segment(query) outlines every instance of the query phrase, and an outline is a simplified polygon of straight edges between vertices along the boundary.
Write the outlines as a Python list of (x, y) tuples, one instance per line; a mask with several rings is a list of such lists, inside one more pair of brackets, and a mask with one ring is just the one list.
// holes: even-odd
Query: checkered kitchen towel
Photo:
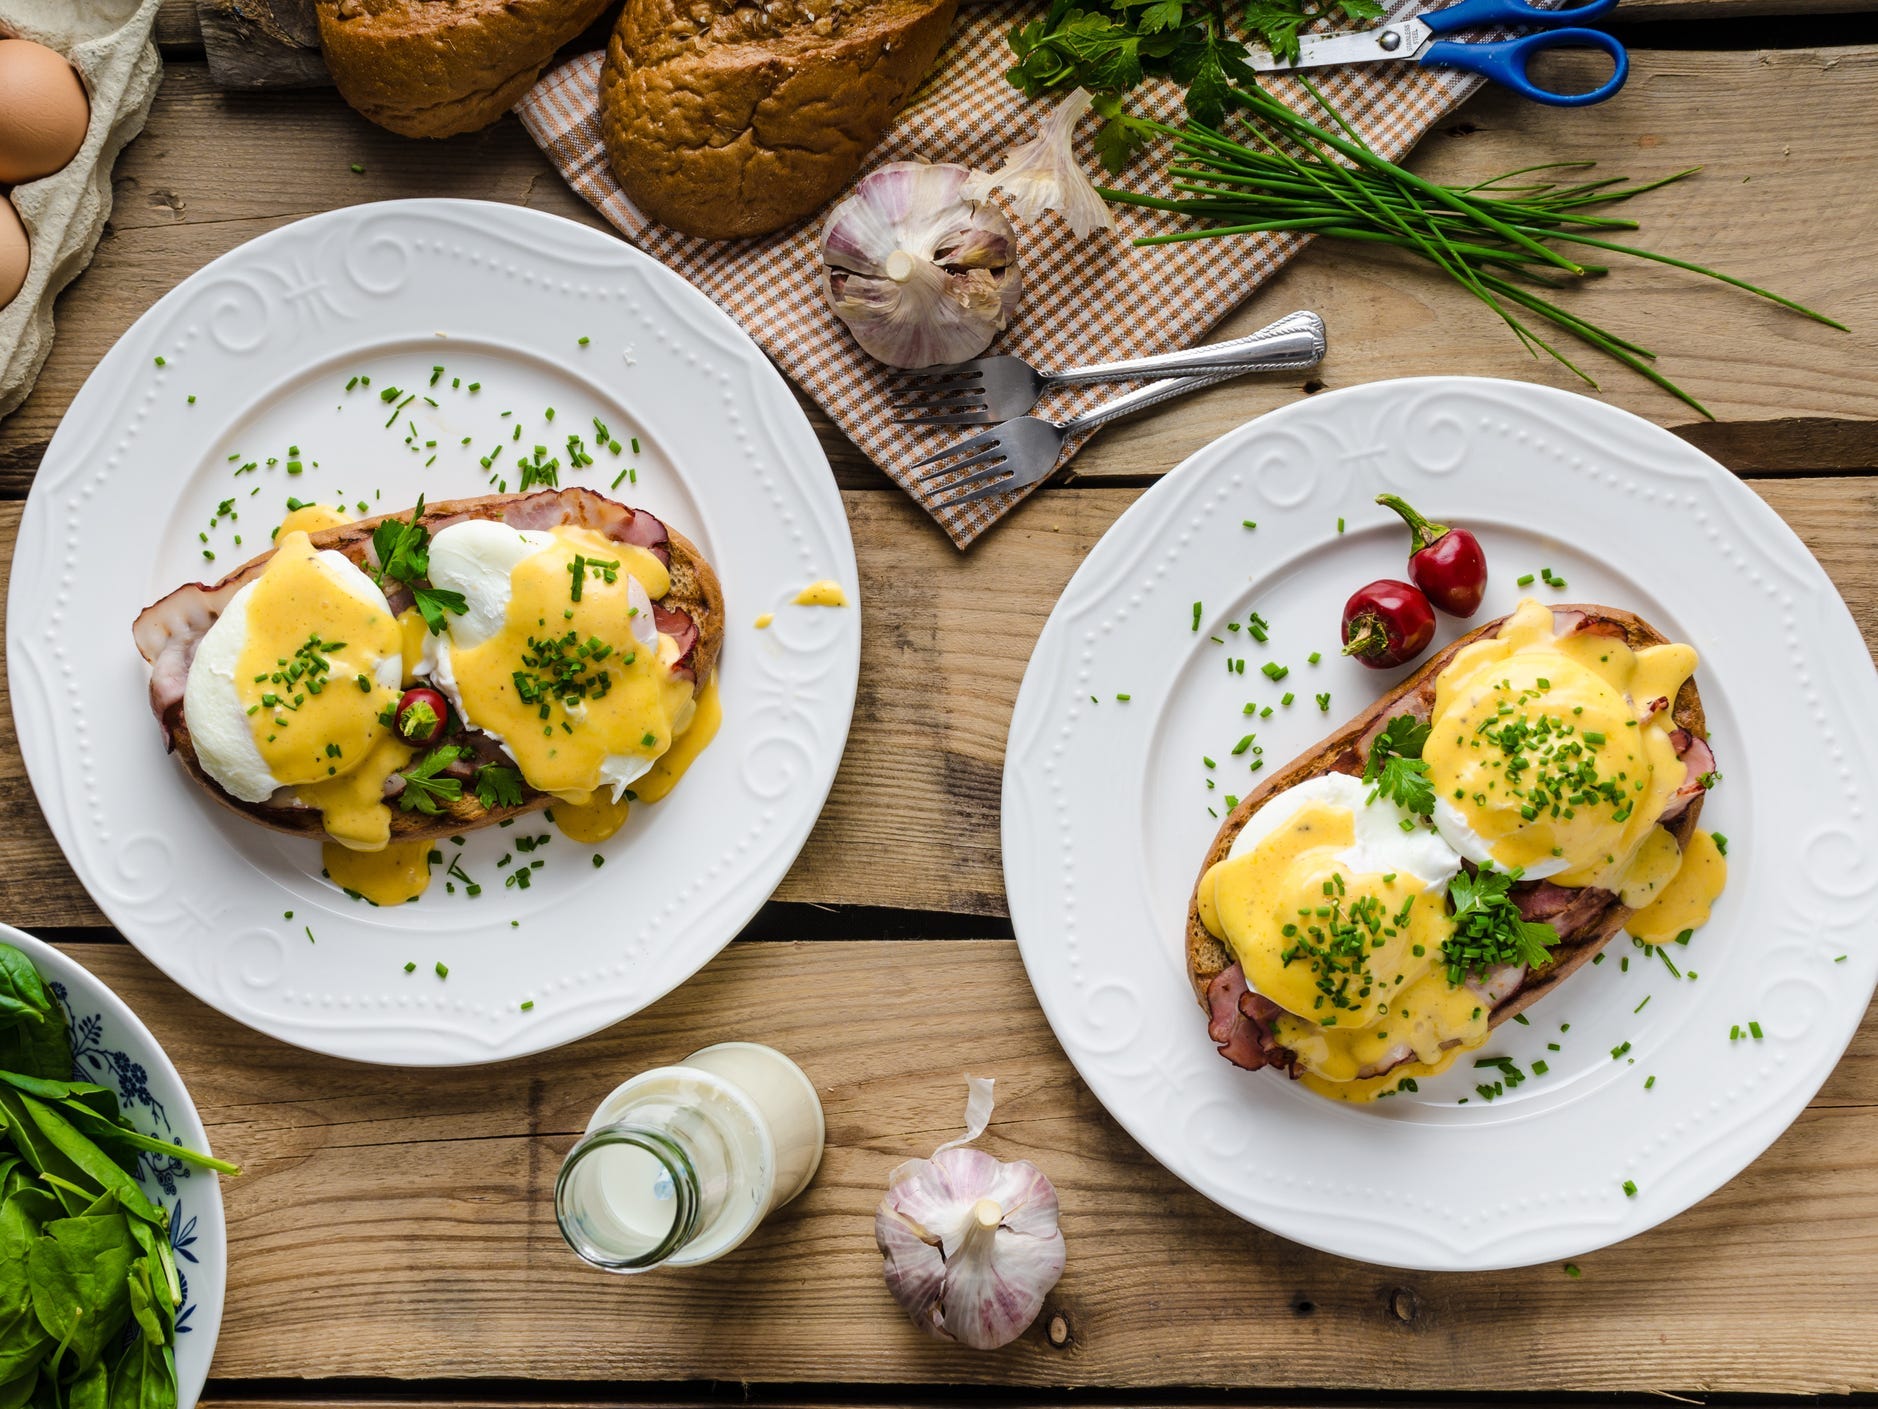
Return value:
[[(758, 239), (722, 243), (677, 234), (647, 219), (627, 200), (608, 169), (599, 124), (600, 51), (577, 57), (546, 74), (516, 107), (524, 125), (572, 186), (640, 247), (714, 298), (883, 470), (927, 508), (960, 548), (966, 547), (1030, 491), (1001, 496), (954, 508), (936, 508), (911, 479), (910, 466), (961, 436), (959, 429), (894, 426), (882, 368), (860, 350), (824, 302), (817, 277), (821, 215), (799, 227)], [(1303, 247), (1304, 237), (1276, 234), (1135, 248), (1130, 238), (1178, 227), (1179, 217), (1134, 207), (1116, 207), (1116, 228), (1077, 242), (1054, 212), (1019, 233), (1026, 289), (1011, 325), (991, 350), (1017, 353), (1045, 370), (1189, 347)], [(938, 65), (862, 167), (912, 159), (996, 169), (1009, 147), (1032, 138), (1050, 103), (1025, 100), (1003, 77), (1011, 60), (1005, 39), (1014, 20), (1040, 11), (1038, 0), (998, 0), (964, 9)], [(1464, 74), (1406, 64), (1381, 64), (1324, 71), (1318, 85), (1379, 152), (1395, 159), (1478, 85)], [(1158, 195), (1171, 195), (1164, 144), (1141, 153), (1113, 184)], [(1113, 384), (1054, 391), (1038, 411), (1061, 420), (1127, 389)], [(1181, 96), (1171, 83), (1157, 80), (1129, 99), (1132, 109), (1171, 123), (1181, 118)], [(1076, 150), (1087, 171), (1099, 172), (1091, 141), (1099, 121), (1091, 115), (1079, 127)], [(1273, 79), (1266, 86), (1304, 112), (1311, 102), (1291, 80)], [(1429, 7), (1407, 0), (1394, 8), (1400, 15)]]

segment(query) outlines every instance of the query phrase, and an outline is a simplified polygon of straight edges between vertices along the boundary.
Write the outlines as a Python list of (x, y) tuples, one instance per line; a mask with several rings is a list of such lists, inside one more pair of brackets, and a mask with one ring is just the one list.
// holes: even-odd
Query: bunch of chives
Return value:
[(1244, 142), (1192, 121), (1179, 128), (1131, 116), (1130, 124), (1170, 139), (1176, 154), (1170, 168), (1177, 200), (1102, 187), (1101, 194), (1112, 202), (1160, 209), (1210, 223), (1200, 228), (1136, 239), (1141, 246), (1264, 232), (1294, 232), (1404, 248), (1436, 265), (1497, 314), (1536, 357), (1542, 350), (1595, 389), (1596, 382), (1508, 306), (1537, 316), (1622, 363), (1711, 419), (1708, 409), (1654, 368), (1655, 353), (1566, 311), (1538, 291), (1609, 272), (1606, 265), (1581, 263), (1554, 246), (1570, 245), (1654, 261), (1727, 283), (1837, 329), (1846, 325), (1766, 289), (1688, 261), (1613, 241), (1600, 232), (1635, 230), (1636, 222), (1589, 211), (1693, 175), (1695, 167), (1637, 186), (1615, 178), (1564, 185), (1548, 180), (1514, 181), (1540, 173), (1589, 168), (1590, 162), (1556, 163), (1520, 169), (1472, 186), (1452, 187), (1431, 182), (1378, 155), (1309, 82), (1299, 80), (1338, 130), (1318, 125), (1260, 89), (1232, 89), (1231, 98), (1251, 115)]

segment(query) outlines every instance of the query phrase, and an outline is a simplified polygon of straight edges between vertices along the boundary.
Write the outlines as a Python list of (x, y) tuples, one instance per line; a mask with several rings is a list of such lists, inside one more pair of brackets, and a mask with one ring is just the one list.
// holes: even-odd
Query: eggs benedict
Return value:
[(1484, 1043), (1492, 1027), (1536, 1000), (1627, 926), (1644, 943), (1664, 943), (1704, 920), (1725, 878), (1725, 864), (1708, 834), (1695, 829), (1703, 794), (1716, 778), (1695, 683), (1696, 654), (1627, 613), (1600, 607), (1549, 608), (1529, 600), (1440, 653), (1378, 703), (1237, 805), (1216, 837), (1190, 903), (1187, 947), (1189, 975), (1223, 1056), (1246, 1069), (1280, 1068), (1322, 1095), (1363, 1102), (1407, 1088)]
[(555, 824), (578, 841), (598, 842), (620, 828), (631, 802), (662, 798), (717, 729), (714, 669), (722, 638), (722, 597), (715, 575), (694, 546), (652, 517), (580, 488), (459, 501), (353, 523), (334, 510), (295, 505), (273, 548), (216, 584), (184, 586), (140, 614), (133, 635), (151, 670), (151, 704), (184, 768), (220, 801), (268, 827), (322, 839), (327, 871), (337, 883), (379, 903), (397, 903), (423, 891), (434, 840), (553, 805)]

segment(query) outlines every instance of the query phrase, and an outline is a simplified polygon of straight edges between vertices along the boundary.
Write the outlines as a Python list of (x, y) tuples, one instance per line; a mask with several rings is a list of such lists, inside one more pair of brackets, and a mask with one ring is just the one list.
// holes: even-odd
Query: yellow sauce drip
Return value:
[[(1552, 878), (1560, 885), (1617, 887), (1686, 773), (1670, 737), (1670, 709), (1651, 709), (1657, 699), (1671, 700), (1698, 664), (1693, 648), (1675, 643), (1633, 651), (1621, 640), (1585, 632), (1557, 638), (1550, 609), (1527, 598), (1494, 636), (1467, 645), (1438, 676), (1430, 736), (1423, 752), (1437, 798), (1455, 808), (1501, 867), (1526, 867), (1561, 856), (1568, 865)], [(1570, 776), (1587, 765), (1616, 796), (1588, 791)], [(1534, 788), (1549, 777), (1553, 786)]]
[(353, 517), (342, 508), (310, 503), (289, 511), (282, 520), (275, 534), (276, 543), (284, 540), (288, 534), (294, 532), (314, 533), (353, 522)]
[(1726, 885), (1727, 862), (1709, 831), (1694, 832), (1683, 854), (1680, 869), (1650, 903), (1629, 918), (1625, 927), (1632, 936), (1648, 944), (1669, 943), (1684, 931), (1698, 928), (1708, 921), (1712, 907)]
[(800, 591), (793, 601), (799, 605), (825, 607), (841, 607), (848, 604), (842, 588), (835, 581), (824, 579), (811, 584)]
[(1626, 869), (1618, 893), (1623, 904), (1633, 909), (1644, 908), (1677, 873), (1682, 863), (1682, 852), (1674, 836), (1663, 827), (1657, 826), (1647, 835)]
[(414, 668), (423, 658), (424, 643), (431, 633), (421, 614), (416, 607), (412, 606), (405, 609), (396, 619), (400, 630), (404, 665), (402, 679), (403, 686), (408, 689), (419, 682), (419, 677), (412, 673)]
[(331, 841), (324, 843), (322, 857), (329, 879), (343, 889), (358, 893), (372, 903), (382, 906), (402, 904), (425, 893), (430, 879), (429, 855), (434, 845), (430, 840), (392, 842), (376, 852), (358, 851)]
[[(1347, 1100), (1372, 1100), (1408, 1077), (1440, 1070), (1459, 1052), (1479, 1046), (1487, 1032), (1485, 1004), (1467, 988), (1450, 986), (1438, 961), (1453, 928), (1442, 892), (1405, 873), (1357, 875), (1337, 854), (1354, 843), (1354, 821), (1347, 807), (1308, 802), (1245, 854), (1219, 862), (1202, 877), (1195, 899), (1203, 925), (1232, 949), (1252, 988), (1286, 1010), (1275, 1022), (1275, 1036), (1295, 1053), (1314, 1088)], [(1324, 945), (1323, 930), (1338, 919), (1317, 912), (1332, 906), (1344, 920), (1367, 912), (1359, 931), (1368, 942), (1360, 960), (1326, 966), (1300, 944)], [(1407, 1043), (1417, 1059), (1373, 1080), (1360, 1074), (1388, 1059)], [(1341, 989), (1341, 998), (1327, 998), (1319, 984), (1327, 981)]]
[(773, 613), (766, 612), (759, 615), (755, 620), (754, 625), (757, 630), (766, 629), (773, 623), (774, 617)]
[(697, 758), (712, 741), (721, 725), (722, 713), (716, 678), (714, 674), (697, 697), (695, 710), (690, 722), (671, 747), (646, 774), (631, 786), (639, 802), (655, 803), (667, 796)]
[(288, 532), (247, 598), (246, 635), (236, 670), (236, 688), (262, 759), (274, 777), (297, 790), (306, 805), (321, 808), (328, 831), (354, 847), (383, 846), (383, 831), (373, 813), (385, 811), (378, 799), (386, 771), (379, 771), (380, 749), (392, 736), (378, 716), (397, 700), (397, 692), (376, 683), (379, 661), (400, 656), (401, 632), (387, 611), (346, 589), (300, 530)]
[(390, 838), (391, 806), (383, 801), (384, 787), (391, 774), (406, 766), (415, 752), (386, 730), (356, 767), (321, 782), (301, 785), (294, 790), (303, 804), (321, 811), (324, 828), (333, 841), (349, 849), (370, 853), (385, 848)]
[(600, 793), (584, 804), (557, 802), (552, 810), (554, 825), (563, 835), (576, 842), (595, 844), (605, 841), (617, 832), (627, 819), (631, 804), (623, 795), (617, 803), (606, 793)]
[[(604, 783), (601, 766), (608, 756), (660, 757), (670, 746), (692, 708), (692, 682), (673, 674), (678, 643), (660, 634), (657, 649), (636, 645), (626, 578), (636, 577), (655, 600), (669, 590), (669, 573), (653, 554), (582, 529), (555, 529), (555, 543), (519, 561), (510, 573), (511, 596), (502, 629), (479, 646), (451, 648), (451, 667), (470, 722), (502, 738), (528, 783), (573, 804), (586, 803)], [(569, 669), (587, 692), (571, 700), (559, 691), (535, 690)], [(585, 560), (578, 601), (574, 599), (572, 570), (577, 556)], [(612, 582), (593, 570), (593, 563), (619, 563)], [(527, 693), (515, 681), (519, 671), (531, 682)]]

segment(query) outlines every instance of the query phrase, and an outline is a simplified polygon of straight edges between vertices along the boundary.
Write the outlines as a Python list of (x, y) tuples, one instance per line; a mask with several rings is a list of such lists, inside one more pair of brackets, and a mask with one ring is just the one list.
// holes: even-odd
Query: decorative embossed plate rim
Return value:
[[(1197, 453), (1133, 504), (1084, 561), (1043, 630), (1014, 710), (1003, 786), (1003, 868), (1017, 937), (1032, 984), (1064, 1049), (1107, 1109), (1172, 1172), (1237, 1216), (1337, 1255), (1422, 1270), (1489, 1269), (1571, 1257), (1644, 1231), (1706, 1197), (1769, 1147), (1819, 1089), (1861, 1020), (1878, 979), (1878, 761), (1855, 743), (1878, 712), (1878, 682), (1859, 630), (1825, 573), (1768, 505), (1713, 460), (1648, 422), (1589, 398), (1516, 382), (1428, 377), (1320, 394), (1249, 423)], [(1519, 1025), (1501, 1027), (1485, 1051), (1553, 1067), (1485, 1104), (1468, 1069), (1423, 1082), (1420, 1094), (1358, 1108), (1322, 1100), (1269, 1073), (1242, 1073), (1215, 1054), (1185, 977), (1181, 937), (1198, 862), (1216, 827), (1207, 800), (1255, 780), (1228, 751), (1241, 727), (1255, 728), (1274, 762), (1294, 756), (1402, 675), (1372, 676), (1334, 654), (1341, 599), (1364, 579), (1402, 574), (1405, 534), (1371, 499), (1383, 489), (1402, 493), (1435, 518), (1479, 527), (1495, 574), (1482, 617), (1508, 609), (1522, 592), (1509, 578), (1551, 564), (1572, 583), (1560, 598), (1631, 606), (1701, 652), (1700, 681), (1724, 776), (1703, 823), (1732, 837), (1728, 893), (1680, 961), (1697, 979), (1674, 980), (1622, 939)], [(1237, 702), (1293, 689), (1303, 705), (1326, 684), (1336, 705), (1243, 721)], [(1255, 607), (1271, 618), (1271, 644), (1261, 647), (1225, 629)], [(1265, 691), (1260, 659), (1292, 666), (1283, 684)], [(1242, 677), (1219, 667), (1241, 651), (1251, 661)], [(1465, 628), (1445, 620), (1437, 644)]]
[[(855, 561), (844, 508), (821, 449), (789, 389), (755, 345), (702, 293), (615, 237), (554, 216), (494, 203), (425, 199), (360, 206), (298, 221), (218, 258), (157, 302), (99, 363), (56, 432), (27, 500), (9, 587), (8, 664), (16, 726), (36, 796), (75, 871), (112, 922), (169, 976), (223, 1012), (287, 1042), (348, 1058), (419, 1066), (484, 1062), (549, 1049), (633, 1014), (689, 977), (729, 941), (778, 885), (814, 825), (844, 749), (858, 675), (860, 616)], [(418, 389), (436, 361), (495, 367), (481, 393), (540, 417), (535, 391), (568, 416), (531, 440), (585, 429), (588, 407), (645, 440), (636, 487), (620, 492), (698, 542), (723, 579), (729, 618), (719, 677), (725, 725), (672, 797), (636, 811), (598, 869), (558, 837), (531, 889), (502, 888), (495, 856), (511, 832), (469, 837), (485, 889), (473, 906), (432, 903), (373, 910), (320, 882), (317, 847), (246, 825), (212, 804), (162, 752), (127, 627), (142, 605), (202, 570), (196, 533), (221, 498), (258, 483), (316, 498), (344, 487), (362, 464), (384, 507), (491, 490), (446, 421), (494, 404), (440, 400), (435, 469), (345, 403), (346, 370), (382, 364)], [(303, 478), (232, 479), (225, 455), (288, 437), (308, 445)], [(841, 582), (853, 610), (790, 609), (796, 591), (823, 576)], [(598, 466), (562, 478), (606, 491), (614, 468), (604, 454)], [(318, 467), (319, 445), (350, 448)]]
[[(0, 941), (20, 949), (35, 965), (72, 1021), (75, 1077), (117, 1089), (122, 1110), (139, 1130), (158, 1138), (177, 1140), (199, 1152), (212, 1153), (205, 1130), (183, 1081), (159, 1043), (123, 1000), (75, 960), (31, 935), (0, 922)], [(137, 1181), (147, 1195), (170, 1211), (171, 1241), (184, 1297), (178, 1312), (175, 1350), (180, 1409), (193, 1409), (204, 1387), (221, 1323), (227, 1279), (226, 1228), (218, 1175), (177, 1162), (142, 1158)]]

